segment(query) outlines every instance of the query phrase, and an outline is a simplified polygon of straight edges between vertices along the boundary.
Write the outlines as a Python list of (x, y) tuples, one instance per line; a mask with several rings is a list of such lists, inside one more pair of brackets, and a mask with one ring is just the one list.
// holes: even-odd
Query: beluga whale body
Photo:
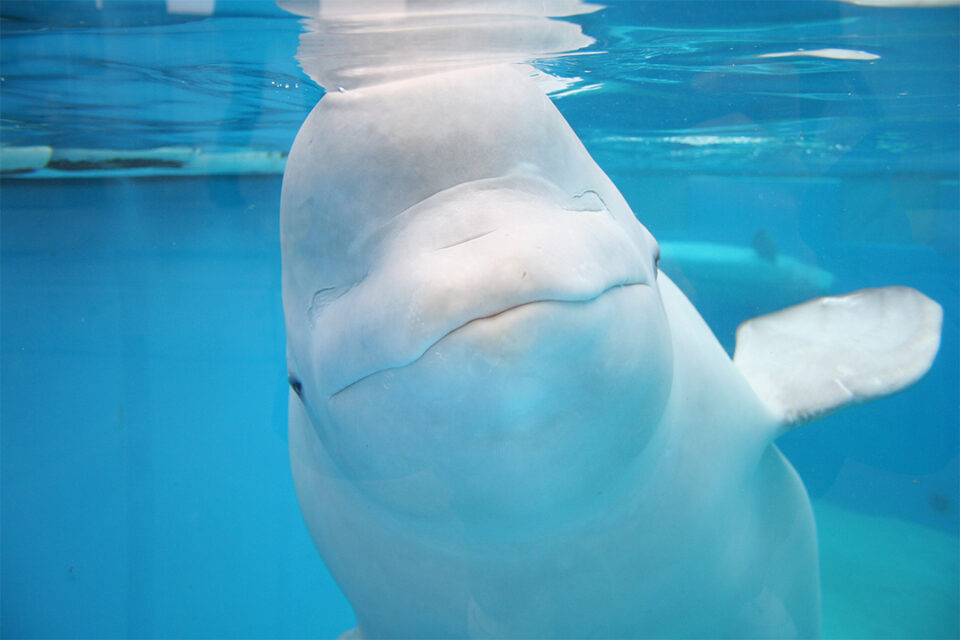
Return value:
[(732, 361), (691, 304), (658, 265), (658, 244), (523, 67), (494, 65), (446, 71), (327, 94), (308, 116), (290, 152), (282, 192), (283, 297), (288, 338), (290, 458), (300, 506), (322, 558), (356, 611), (358, 638), (816, 637), (821, 623), (816, 533), (810, 504), (799, 477), (772, 442), (787, 429), (848, 405), (895, 392), (923, 376), (939, 348), (940, 306), (911, 288), (882, 288), (813, 301), (744, 323)]

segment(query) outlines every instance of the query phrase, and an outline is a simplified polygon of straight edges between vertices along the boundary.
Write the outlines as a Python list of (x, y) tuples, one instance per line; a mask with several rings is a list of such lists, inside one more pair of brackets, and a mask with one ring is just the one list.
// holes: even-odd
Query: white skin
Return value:
[(658, 245), (547, 98), (514, 68), (492, 66), (327, 95), (307, 118), (289, 156), (282, 201), (283, 283), (291, 381), (290, 446), (294, 478), (305, 520), (327, 565), (354, 607), (362, 635), (373, 637), (809, 637), (819, 635), (820, 613), (815, 531), (809, 501), (794, 471), (771, 442), (785, 423), (759, 399), (686, 298), (658, 267)]

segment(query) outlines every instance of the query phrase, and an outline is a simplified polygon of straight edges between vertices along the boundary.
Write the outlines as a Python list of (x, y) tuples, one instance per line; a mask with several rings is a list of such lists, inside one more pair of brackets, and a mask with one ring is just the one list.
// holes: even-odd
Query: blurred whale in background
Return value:
[(739, 330), (735, 357), (730, 360), (698, 313), (659, 265), (660, 248), (525, 68), (500, 64), (411, 73), (396, 81), (368, 81), (324, 97), (304, 123), (290, 152), (282, 192), (283, 294), (288, 343), (290, 456), (299, 502), (317, 548), (357, 613), (357, 637), (811, 637), (820, 634), (820, 603), (816, 536), (810, 505), (801, 481), (772, 441), (785, 430), (849, 405), (896, 392), (926, 373), (939, 347), (941, 307), (913, 289), (893, 287), (821, 299), (747, 322)]
[(832, 273), (820, 267), (807, 264), (793, 257), (769, 249), (769, 245), (755, 242), (753, 247), (697, 241), (665, 241), (660, 243), (663, 270), (671, 274), (688, 296), (710, 296), (722, 299), (728, 303), (759, 309), (768, 310), (797, 303), (813, 297), (832, 293), (835, 279)]

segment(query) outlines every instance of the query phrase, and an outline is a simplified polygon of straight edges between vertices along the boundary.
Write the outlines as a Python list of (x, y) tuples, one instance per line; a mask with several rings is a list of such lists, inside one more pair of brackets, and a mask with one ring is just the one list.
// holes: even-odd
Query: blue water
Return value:
[[(315, 552), (296, 505), (286, 454), (286, 384), (278, 235), (280, 173), (183, 176), (171, 167), (87, 172), (77, 166), (4, 175), (0, 187), (0, 329), (1, 637), (334, 637), (354, 624), (352, 613)], [(799, 428), (778, 441), (815, 498), (823, 553), (825, 637), (957, 637), (958, 464), (958, 297), (960, 193), (960, 9), (879, 9), (823, 0), (814, 2), (616, 2), (599, 12), (574, 18), (596, 42), (586, 53), (539, 62), (541, 69), (576, 80), (555, 102), (642, 220), (661, 241), (702, 241), (749, 246), (759, 230), (771, 237), (778, 251), (834, 274), (833, 292), (893, 284), (915, 286), (944, 306), (941, 352), (927, 377), (903, 394)], [(224, 151), (285, 152), (310, 108), (324, 94), (295, 63), (299, 22), (267, 2), (220, 1), (211, 18), (168, 13), (163, 2), (19, 2), (3, 0), (0, 134), (3, 146), (136, 151), (170, 147)], [(735, 297), (686, 283), (688, 294), (729, 350), (737, 323), (774, 308), (774, 293)], [(799, 49), (844, 48), (880, 56), (871, 60), (755, 57)]]

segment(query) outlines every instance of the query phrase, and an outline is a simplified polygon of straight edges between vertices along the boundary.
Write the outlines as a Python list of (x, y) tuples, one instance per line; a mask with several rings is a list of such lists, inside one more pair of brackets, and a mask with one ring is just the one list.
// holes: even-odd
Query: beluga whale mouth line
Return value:
[(649, 283), (639, 282), (615, 283), (594, 296), (581, 298), (569, 298), (555, 297), (538, 299), (516, 304), (499, 311), (470, 319), (449, 330), (426, 347), (421, 354), (408, 362), (384, 367), (369, 373), (348, 384), (329, 395), (330, 400), (353, 387), (374, 376), (384, 372), (402, 369), (415, 364), (423, 358), (432, 348), (452, 335), (470, 326), (481, 322), (495, 320), (522, 309), (538, 305), (544, 305), (552, 303), (582, 305), (594, 302), (613, 291), (634, 287), (649, 287)]

